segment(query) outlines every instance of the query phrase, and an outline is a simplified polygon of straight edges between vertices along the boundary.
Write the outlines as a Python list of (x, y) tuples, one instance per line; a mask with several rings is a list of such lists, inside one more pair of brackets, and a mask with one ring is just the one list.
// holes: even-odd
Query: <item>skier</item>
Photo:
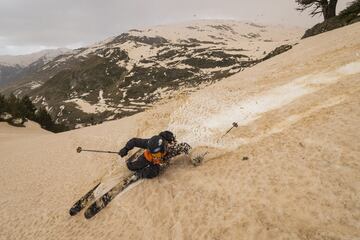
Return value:
[(164, 131), (154, 136), (149, 139), (133, 138), (129, 140), (125, 146), (120, 150), (118, 154), (122, 157), (126, 156), (130, 150), (136, 147), (144, 149), (144, 153), (134, 160), (128, 160), (126, 163), (129, 170), (136, 172), (137, 177), (142, 178), (153, 178), (159, 175), (161, 167), (169, 164), (170, 159), (178, 155), (183, 154), (189, 154), (189, 150), (192, 149), (190, 145), (186, 143), (177, 143), (175, 136), (172, 132), (168, 131)]
[(133, 183), (142, 178), (153, 178), (159, 175), (161, 169), (167, 166), (172, 158), (181, 154), (186, 154), (188, 155), (191, 148), (189, 144), (185, 143), (177, 143), (176, 139), (173, 133), (169, 131), (164, 131), (154, 136), (149, 139), (133, 138), (129, 140), (125, 146), (118, 152), (83, 149), (80, 147), (76, 148), (78, 153), (83, 151), (113, 153), (116, 153), (123, 157), (127, 155), (129, 151), (136, 147), (144, 149), (144, 152), (137, 159), (130, 157), (131, 160), (128, 159), (126, 163), (129, 170), (134, 171), (135, 173), (124, 179), (114, 186), (99, 198), (95, 198), (95, 191), (101, 183), (99, 183), (76, 202), (69, 211), (70, 215), (73, 216), (78, 213), (90, 203), (93, 202), (86, 210), (84, 214), (87, 219), (91, 218), (101, 211), (104, 208), (120, 193)]

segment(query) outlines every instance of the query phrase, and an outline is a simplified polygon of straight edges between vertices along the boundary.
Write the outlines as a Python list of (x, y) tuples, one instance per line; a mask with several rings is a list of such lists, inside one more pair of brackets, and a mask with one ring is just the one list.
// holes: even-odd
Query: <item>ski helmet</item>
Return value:
[(148, 144), (148, 149), (150, 152), (150, 153), (154, 154), (159, 152), (164, 153), (166, 150), (166, 141), (161, 137), (157, 135), (149, 139)]

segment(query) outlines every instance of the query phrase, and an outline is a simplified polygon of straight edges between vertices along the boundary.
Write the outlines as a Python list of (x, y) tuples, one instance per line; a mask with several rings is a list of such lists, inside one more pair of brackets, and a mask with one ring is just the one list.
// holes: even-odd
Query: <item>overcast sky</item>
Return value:
[[(300, 13), (295, 10), (296, 6), (295, 0), (179, 0), (57, 0), (0, 0), (0, 55), (9, 54), (13, 55), (29, 53), (49, 48), (65, 47), (74, 48), (87, 45), (121, 33), (133, 28), (138, 28), (156, 25), (173, 23), (198, 19), (229, 19), (251, 21), (266, 24), (276, 24), (300, 26), (305, 28), (321, 21), (321, 17), (317, 18), (312, 18), (305, 13)], [(350, 0), (339, 0), (338, 10), (343, 9)]]

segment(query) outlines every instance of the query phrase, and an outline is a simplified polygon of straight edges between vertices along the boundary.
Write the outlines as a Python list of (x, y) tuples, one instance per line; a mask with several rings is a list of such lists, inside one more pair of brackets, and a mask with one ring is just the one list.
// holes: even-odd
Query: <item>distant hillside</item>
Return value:
[(72, 50), (64, 48), (55, 49), (43, 50), (35, 53), (24, 55), (19, 55), (15, 56), (5, 55), (0, 56), (0, 87), (4, 87), (10, 84), (15, 84), (25, 76), (32, 73), (37, 71), (44, 65), (58, 56), (63, 54), (70, 53)]
[(267, 26), (231, 21), (199, 21), (169, 26), (160, 26), (148, 29), (133, 29), (128, 32), (85, 48), (78, 49), (68, 55), (62, 55), (21, 77), (17, 80), (23, 83), (6, 89), (5, 93), (13, 92), (17, 96), (29, 95), (36, 105), (46, 107), (57, 122), (73, 128), (100, 123), (107, 120), (116, 119), (142, 111), (164, 97), (171, 96), (176, 92), (194, 88), (201, 85), (206, 85), (241, 71), (278, 52), (271, 52), (276, 48), (285, 44), (289, 47), (282, 48), (288, 50), (300, 36), (302, 29)]

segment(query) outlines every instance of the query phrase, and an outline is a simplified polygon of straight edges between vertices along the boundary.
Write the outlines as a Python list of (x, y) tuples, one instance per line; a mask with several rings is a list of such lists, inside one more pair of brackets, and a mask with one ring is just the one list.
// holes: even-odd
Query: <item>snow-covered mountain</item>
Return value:
[(10, 56), (12, 55), (4, 55), (0, 56), (0, 87), (5, 86), (11, 84), (16, 84), (17, 81), (21, 79), (25, 76), (32, 73), (32, 72), (36, 71), (42, 66), (52, 60), (56, 57), (63, 54), (70, 53), (72, 50), (64, 48), (60, 48), (54, 49), (43, 50), (35, 53), (24, 55)]
[(59, 123), (63, 123), (73, 128), (131, 115), (152, 106), (155, 102), (168, 96), (173, 96), (175, 92), (183, 91), (211, 83), (241, 71), (285, 50), (289, 49), (300, 37), (303, 31), (297, 28), (286, 28), (279, 26), (263, 26), (251, 23), (246, 23), (234, 21), (211, 21), (206, 20), (167, 26), (159, 26), (147, 29), (133, 29), (123, 34), (55, 58), (21, 79), (22, 84), (6, 90), (17, 95), (30, 95), (32, 100), (38, 105), (45, 106)]
[(45, 62), (47, 62), (51, 60), (60, 55), (68, 53), (72, 51), (72, 50), (65, 48), (59, 48), (57, 49), (50, 49), (44, 50), (30, 54), (22, 55), (0, 55), (0, 65), (7, 66), (13, 66), (26, 67), (42, 58)]

